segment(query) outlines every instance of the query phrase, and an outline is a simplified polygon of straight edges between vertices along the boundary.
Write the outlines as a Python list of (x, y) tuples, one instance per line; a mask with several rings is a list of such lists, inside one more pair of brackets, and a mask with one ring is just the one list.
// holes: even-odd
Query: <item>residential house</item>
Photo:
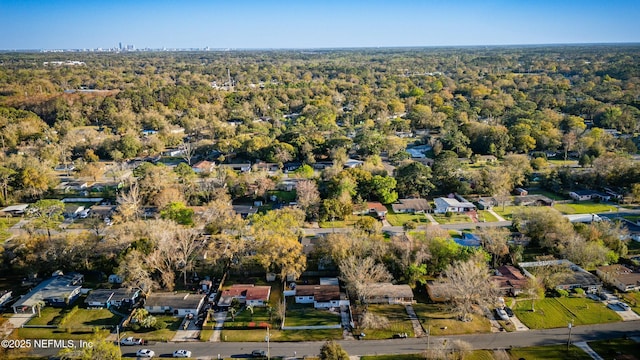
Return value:
[(380, 219), (384, 219), (388, 211), (386, 207), (379, 202), (367, 202), (363, 204), (358, 204), (354, 206), (353, 215), (372, 215)]
[(509, 265), (508, 265), (497, 268), (495, 274), (492, 278), (493, 281), (497, 283), (498, 288), (503, 295), (508, 296), (516, 296), (522, 292), (526, 288), (528, 280), (526, 276), (521, 271), (514, 267)]
[(1, 308), (7, 303), (11, 300), (12, 296), (12, 291), (6, 290), (0, 292), (0, 308)]
[(229, 168), (235, 171), (242, 172), (250, 172), (251, 170), (251, 164), (249, 163), (234, 163), (232, 164), (220, 164), (220, 167), (227, 168)]
[(203, 160), (196, 163), (192, 166), (193, 171), (196, 173), (208, 173), (212, 172), (215, 167), (215, 163), (209, 161)]
[(349, 301), (344, 293), (341, 293), (338, 284), (334, 285), (298, 285), (295, 289), (295, 302), (301, 304), (313, 304), (315, 308), (329, 308), (349, 305)]
[(622, 265), (617, 264), (615, 265), (601, 266), (596, 269), (596, 273), (603, 281), (612, 285), (621, 291), (627, 292), (640, 290), (640, 273), (632, 271), (632, 270)]
[(192, 314), (197, 315), (205, 302), (206, 295), (202, 294), (178, 293), (153, 293), (144, 300), (144, 308), (150, 313), (157, 313), (172, 314), (176, 316), (185, 316), (188, 314)]
[(355, 168), (363, 165), (364, 163), (363, 161), (352, 159), (348, 159), (343, 166), (345, 168)]
[(522, 206), (554, 206), (554, 200), (542, 195), (522, 195), (517, 197), (516, 197), (514, 201), (515, 205)]
[(478, 209), (483, 210), (488, 210), (494, 207), (499, 205), (499, 204), (498, 200), (492, 197), (481, 197), (478, 201)]
[(406, 149), (405, 151), (410, 154), (412, 158), (416, 159), (417, 158), (426, 158), (426, 153), (432, 150), (432, 147), (428, 145), (421, 145), (419, 146), (411, 147)]
[(456, 213), (462, 213), (472, 211), (476, 209), (475, 205), (465, 199), (461, 197), (456, 198), (452, 198), (438, 197), (434, 201), (436, 208), (433, 212), (441, 214), (449, 212)]
[(242, 218), (246, 218), (246, 217), (257, 213), (259, 207), (255, 207), (251, 205), (232, 205), (233, 209), (236, 213), (236, 214), (240, 214)]
[(112, 306), (120, 307), (121, 306), (133, 305), (136, 301), (140, 291), (138, 290), (123, 288), (117, 289), (97, 289), (90, 292), (84, 302), (90, 307), (95, 307), (108, 308)]
[(608, 201), (611, 199), (611, 195), (606, 194), (592, 190), (578, 190), (569, 192), (569, 196), (573, 199), (577, 201), (598, 200), (604, 201)]
[(385, 304), (403, 304), (412, 303), (414, 295), (410, 286), (405, 284), (403, 285), (396, 285), (389, 283), (376, 283), (372, 284), (368, 284), (365, 296), (363, 300), (365, 303), (372, 304), (376, 303)]
[(514, 193), (518, 196), (526, 196), (528, 195), (528, 191), (526, 189), (520, 188), (516, 188), (514, 191)]
[(0, 209), (0, 213), (5, 216), (7, 215), (12, 216), (18, 216), (23, 215), (26, 209), (28, 208), (29, 204), (17, 204)]
[(233, 299), (237, 299), (242, 304), (262, 307), (267, 305), (270, 296), (271, 286), (258, 286), (251, 284), (234, 284), (229, 288), (223, 290), (217, 305), (222, 307), (226, 307), (230, 306)]
[(276, 163), (257, 162), (259, 163), (254, 164), (254, 166), (255, 170), (260, 171), (275, 172), (279, 170), (280, 169), (278, 164)]
[(392, 210), (396, 213), (425, 213), (430, 211), (431, 207), (426, 199), (416, 198), (418, 199), (399, 199), (398, 203), (392, 204)]
[(587, 292), (598, 292), (602, 287), (602, 282), (594, 275), (566, 259), (560, 260), (549, 260), (533, 262), (524, 262), (518, 264), (524, 274), (529, 277), (534, 277), (535, 269), (541, 267), (556, 267), (561, 275), (559, 280), (559, 284), (555, 287), (556, 289), (569, 290), (577, 288), (581, 288)]
[(72, 303), (80, 296), (83, 279), (83, 275), (76, 273), (72, 273), (65, 275), (57, 275), (43, 281), (25, 295), (20, 298), (12, 307), (15, 313), (36, 313), (36, 309), (41, 306), (64, 307)]

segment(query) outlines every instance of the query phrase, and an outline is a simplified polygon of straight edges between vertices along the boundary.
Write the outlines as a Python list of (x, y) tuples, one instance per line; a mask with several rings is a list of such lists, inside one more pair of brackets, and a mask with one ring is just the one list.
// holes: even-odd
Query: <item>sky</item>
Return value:
[(181, 1), (155, 0), (47, 0), (0, 0), (0, 50), (38, 49), (71, 49), (110, 48), (130, 44), (138, 48), (210, 48), (214, 49), (382, 47), (503, 45), (589, 43), (640, 43), (640, 0), (536, 0), (438, 0), (325, 0), (321, 1), (309, 0), (224, 0)]

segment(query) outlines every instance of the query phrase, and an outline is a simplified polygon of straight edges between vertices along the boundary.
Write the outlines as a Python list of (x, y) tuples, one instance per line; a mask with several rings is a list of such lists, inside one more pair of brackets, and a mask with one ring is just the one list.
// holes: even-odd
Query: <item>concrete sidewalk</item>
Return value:
[(214, 318), (216, 322), (215, 328), (213, 333), (209, 340), (211, 342), (220, 342), (221, 340), (221, 331), (223, 328), (223, 326), (227, 316), (227, 311), (223, 311), (221, 312), (214, 313)]
[(597, 360), (604, 360), (603, 358), (592, 349), (591, 349), (587, 343), (588, 342), (577, 342), (572, 344), (581, 349), (591, 357), (592, 359)]

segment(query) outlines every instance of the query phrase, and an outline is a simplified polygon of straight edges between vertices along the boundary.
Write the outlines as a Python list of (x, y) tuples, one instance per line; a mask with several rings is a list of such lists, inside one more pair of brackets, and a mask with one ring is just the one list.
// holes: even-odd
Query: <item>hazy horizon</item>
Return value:
[(368, 48), (446, 47), (612, 44), (631, 44), (640, 42), (640, 28), (635, 21), (640, 15), (640, 5), (635, 1), (617, 0), (608, 2), (590, 1), (556, 1), (516, 2), (499, 0), (482, 2), (464, 0), (451, 3), (413, 0), (383, 1), (345, 1), (328, 0), (321, 3), (312, 2), (255, 0), (230, 2), (218, 1), (190, 1), (179, 4), (163, 0), (88, 2), (54, 0), (44, 3), (32, 0), (17, 1), (0, 0), (0, 19), (10, 35), (0, 38), (0, 50), (106, 49), (132, 45), (137, 49), (180, 49), (199, 48), (248, 50)]

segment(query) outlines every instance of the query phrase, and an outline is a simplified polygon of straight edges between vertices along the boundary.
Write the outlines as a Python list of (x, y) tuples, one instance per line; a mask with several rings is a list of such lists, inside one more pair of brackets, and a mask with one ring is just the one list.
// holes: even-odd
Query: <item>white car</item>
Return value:
[(137, 357), (150, 358), (154, 357), (155, 353), (153, 350), (147, 349), (141, 349), (137, 351), (136, 354)]
[(173, 352), (173, 357), (176, 358), (190, 358), (192, 353), (191, 352), (191, 351), (180, 349), (182, 350), (177, 350)]
[(630, 306), (627, 304), (623, 302), (617, 302), (616, 305), (617, 305), (622, 308), (622, 309), (626, 311), (630, 310)]
[(123, 338), (120, 342), (121, 345), (130, 346), (137, 345), (141, 345), (143, 341), (141, 340), (143, 339), (137, 339), (133, 337), (126, 337), (128, 338)]
[(502, 320), (507, 321), (509, 320), (509, 316), (508, 315), (504, 309), (501, 309), (497, 308), (496, 310), (495, 308), (496, 315)]

